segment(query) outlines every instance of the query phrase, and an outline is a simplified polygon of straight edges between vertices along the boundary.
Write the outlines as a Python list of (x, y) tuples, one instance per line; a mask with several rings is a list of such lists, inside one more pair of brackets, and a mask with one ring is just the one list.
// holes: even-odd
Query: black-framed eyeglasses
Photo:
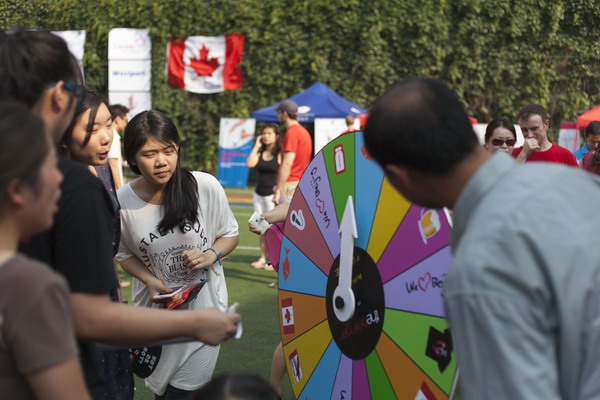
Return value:
[[(64, 81), (64, 86), (66, 90), (74, 94), (80, 100), (84, 98), (86, 94), (86, 90), (85, 86), (77, 84), (75, 84), (71, 82)], [(47, 88), (51, 88), (55, 86), (56, 86), (57, 82), (53, 82), (48, 85)]]
[(502, 146), (505, 142), (507, 146), (515, 146), (513, 145), (517, 142), (516, 141), (515, 139), (507, 139), (495, 138), (491, 140), (491, 143), (495, 146)]

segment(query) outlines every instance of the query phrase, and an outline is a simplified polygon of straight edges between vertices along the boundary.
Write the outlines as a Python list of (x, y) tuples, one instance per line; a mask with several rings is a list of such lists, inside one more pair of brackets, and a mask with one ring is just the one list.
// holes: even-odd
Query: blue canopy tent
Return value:
[[(305, 90), (287, 99), (298, 103), (299, 111), (298, 121), (302, 123), (313, 123), (315, 118), (342, 118), (348, 115), (356, 116), (366, 114), (367, 110), (351, 102), (338, 94), (321, 82), (316, 82)], [(258, 121), (273, 122), (277, 122), (277, 114), (274, 110), (280, 103), (276, 103), (270, 106), (257, 110), (252, 113), (252, 118)]]

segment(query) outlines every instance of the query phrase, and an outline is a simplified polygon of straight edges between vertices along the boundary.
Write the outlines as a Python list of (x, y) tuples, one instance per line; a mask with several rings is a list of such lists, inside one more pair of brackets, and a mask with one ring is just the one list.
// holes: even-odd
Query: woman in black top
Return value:
[[(277, 174), (281, 159), (280, 151), (281, 147), (280, 132), (276, 124), (268, 124), (264, 125), (245, 164), (250, 168), (256, 168), (258, 175), (258, 181), (253, 198), (254, 210), (261, 215), (270, 210), (274, 207), (273, 196), (274, 195), (273, 188), (276, 184)], [(259, 260), (251, 263), (251, 267), (263, 269), (272, 269), (267, 263), (267, 255), (264, 237), (261, 235), (259, 239), (260, 250), (261, 254)]]
[[(87, 89), (85, 96), (78, 104), (71, 124), (67, 129), (61, 139), (61, 146), (66, 156), (87, 168), (91, 173), (99, 178), (107, 192), (111, 202), (110, 211), (112, 215), (112, 256), (116, 254), (119, 244), (121, 229), (119, 212), (120, 208), (110, 167), (108, 163), (108, 154), (113, 138), (112, 118), (107, 99), (93, 90)], [(134, 395), (134, 387), (133, 372), (129, 352), (126, 348), (125, 350), (111, 350), (101, 351), (99, 355), (100, 363), (104, 377), (105, 387), (102, 398), (113, 400), (132, 400)], [(110, 294), (113, 302), (121, 302), (121, 297), (120, 289), (111, 289)], [(114, 268), (117, 274), (116, 264), (113, 263), (106, 268)]]

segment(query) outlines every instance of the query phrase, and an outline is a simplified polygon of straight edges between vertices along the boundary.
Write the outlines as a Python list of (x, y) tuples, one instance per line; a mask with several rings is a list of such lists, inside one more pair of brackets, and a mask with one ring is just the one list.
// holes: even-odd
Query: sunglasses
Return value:
[(516, 141), (515, 139), (506, 139), (494, 138), (496, 139), (492, 139), (491, 142), (494, 146), (502, 146), (505, 142), (507, 146), (515, 146), (513, 145), (517, 142)]
[[(85, 86), (64, 81), (64, 88), (68, 91), (74, 94), (80, 100), (84, 98), (86, 94), (86, 90)], [(55, 86), (56, 86), (57, 82), (54, 82), (47, 85), (47, 88), (51, 88)]]

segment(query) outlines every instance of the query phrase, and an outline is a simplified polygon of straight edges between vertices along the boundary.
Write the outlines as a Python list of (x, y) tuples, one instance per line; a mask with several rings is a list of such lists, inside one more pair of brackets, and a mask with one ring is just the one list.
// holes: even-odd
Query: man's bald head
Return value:
[(381, 166), (391, 164), (410, 167), (421, 172), (439, 176), (451, 173), (455, 166), (472, 153), (480, 145), (464, 108), (455, 93), (442, 82), (431, 78), (410, 78), (388, 88), (384, 94), (377, 99), (371, 108), (365, 129), (365, 141), (368, 151)]

